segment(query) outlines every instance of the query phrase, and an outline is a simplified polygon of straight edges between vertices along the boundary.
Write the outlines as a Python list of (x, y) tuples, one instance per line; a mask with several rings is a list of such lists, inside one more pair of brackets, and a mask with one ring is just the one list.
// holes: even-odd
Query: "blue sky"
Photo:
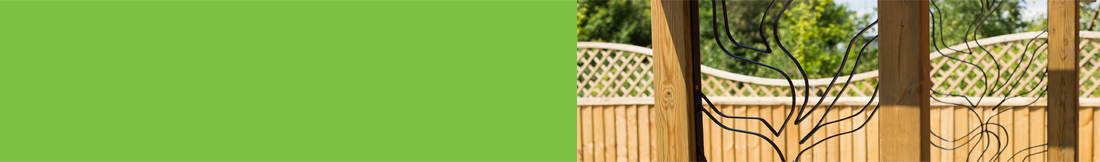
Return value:
[[(861, 14), (867, 14), (874, 13), (874, 9), (877, 5), (877, 0), (835, 0), (836, 3), (848, 5), (849, 9)], [(1039, 17), (1041, 14), (1046, 12), (1047, 8), (1047, 0), (1024, 0), (1024, 6), (1025, 10), (1023, 13), (1023, 17), (1028, 20), (1032, 20)], [(1087, 5), (1095, 6), (1099, 3), (1090, 3)], [(877, 15), (872, 14), (872, 17), (877, 17)]]

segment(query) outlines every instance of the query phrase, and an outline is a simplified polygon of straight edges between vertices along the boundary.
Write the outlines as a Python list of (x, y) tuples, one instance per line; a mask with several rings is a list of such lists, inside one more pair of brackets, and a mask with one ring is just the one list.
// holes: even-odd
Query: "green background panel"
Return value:
[(575, 116), (570, 53), (575, 50), (573, 2), (569, 1), (40, 1), (0, 1), (0, 161), (569, 161), (575, 159)]

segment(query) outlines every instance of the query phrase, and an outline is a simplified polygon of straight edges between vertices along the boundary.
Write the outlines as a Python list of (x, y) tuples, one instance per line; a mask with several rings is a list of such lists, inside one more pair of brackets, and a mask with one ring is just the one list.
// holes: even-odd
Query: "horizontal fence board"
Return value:
[[(1006, 107), (1026, 105), (1035, 106), (1046, 106), (1047, 101), (1046, 98), (1034, 98), (1018, 97), (1010, 98), (1001, 103), (1002, 98), (987, 97), (981, 102), (977, 102), (977, 99), (971, 97), (968, 103), (967, 98), (957, 97), (936, 97), (941, 101), (931, 100), (930, 106), (958, 106), (950, 103), (957, 103), (965, 105), (970, 102), (974, 102), (980, 106), (995, 106)], [(708, 97), (712, 104), (719, 105), (740, 105), (751, 106), (792, 105), (792, 97)], [(655, 100), (651, 97), (622, 97), (620, 98), (577, 98), (577, 105), (652, 105)], [(834, 99), (837, 101), (835, 106), (863, 106), (868, 105), (868, 101), (872, 99), (871, 97), (842, 97), (838, 99), (831, 97), (826, 97), (827, 102), (822, 105), (828, 105)], [(1080, 98), (1080, 107), (1100, 107), (1100, 98)], [(794, 103), (802, 103), (806, 98), (798, 97)], [(819, 101), (819, 97), (808, 97), (811, 102)], [(870, 105), (874, 106), (878, 104), (877, 97)]]

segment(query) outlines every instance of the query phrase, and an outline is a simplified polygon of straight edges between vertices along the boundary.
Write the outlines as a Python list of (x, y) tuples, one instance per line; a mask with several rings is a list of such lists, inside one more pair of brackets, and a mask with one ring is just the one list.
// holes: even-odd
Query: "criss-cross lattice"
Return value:
[[(607, 47), (593, 47), (578, 48), (577, 63), (577, 98), (640, 97), (651, 97), (652, 87), (652, 80), (651, 52), (635, 52)], [(719, 97), (791, 97), (792, 91), (787, 86), (774, 84), (786, 84), (786, 82), (768, 82), (764, 84), (757, 84), (752, 82), (770, 79), (747, 76), (740, 76), (728, 78), (718, 77), (726, 73), (717, 73), (713, 74), (704, 72), (701, 78), (703, 92), (708, 96)], [(978, 69), (958, 61), (951, 61), (947, 58), (930, 54), (933, 68), (931, 79), (935, 91), (971, 95), (977, 95), (981, 90), (973, 86), (987, 84), (979, 77), (980, 73)], [(1086, 38), (1081, 41), (1081, 97), (1100, 97), (1100, 56), (1096, 56), (1100, 51), (1100, 42), (1093, 38)], [(1037, 92), (1029, 87), (1045, 87), (1046, 81), (1040, 79), (1041, 70), (1046, 68), (1046, 57), (1037, 57), (1031, 68), (1014, 74), (1010, 77), (1006, 76), (999, 81), (1003, 84), (1009, 78), (1020, 78), (1020, 87), (1008, 92), (1004, 89), (994, 91), (995, 96), (1002, 96), (1006, 94), (1018, 94), (1022, 97), (1039, 97)], [(1029, 40), (1016, 40), (986, 45), (1002, 65), (1010, 65), (1020, 61), (1026, 55), (1031, 56), (1033, 51), (1038, 51), (1040, 56), (1045, 55), (1046, 46), (1036, 47), (1043, 38), (1031, 43), (1028, 50), (1022, 50)], [(872, 74), (872, 77), (852, 81), (847, 89), (841, 97), (869, 97), (874, 90), (877, 80), (877, 70), (861, 74)], [(978, 60), (979, 56), (988, 60), (989, 56), (953, 52), (947, 55), (970, 61)], [(822, 85), (813, 85), (811, 89), (811, 96), (817, 96), (827, 88)], [(981, 65), (982, 69), (996, 69), (992, 61), (974, 62)], [(841, 88), (843, 81), (838, 80), (836, 84), (831, 85), (834, 89)], [(1012, 66), (1003, 66), (999, 71), (1011, 70)], [(805, 88), (796, 85), (796, 91), (800, 92)], [(834, 91), (828, 96), (836, 96)], [(991, 72), (988, 76), (994, 76)], [(779, 79), (767, 80), (774, 81)]]

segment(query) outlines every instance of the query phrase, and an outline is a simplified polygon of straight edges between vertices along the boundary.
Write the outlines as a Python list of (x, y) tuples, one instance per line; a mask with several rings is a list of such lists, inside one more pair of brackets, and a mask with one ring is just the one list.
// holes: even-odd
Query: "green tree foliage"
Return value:
[(578, 0), (577, 23), (577, 31), (578, 41), (621, 43), (649, 47), (651, 43), (651, 30), (649, 6), (649, 1), (635, 0)]
[[(820, 78), (831, 77), (841, 70), (840, 75), (846, 75), (851, 73), (851, 68), (855, 65), (855, 61), (863, 44), (870, 40), (873, 31), (869, 31), (860, 37), (855, 36), (869, 24), (870, 15), (858, 15), (854, 12), (848, 10), (845, 6), (834, 3), (830, 0), (820, 1), (796, 1), (781, 19), (780, 34), (780, 41), (799, 62), (809, 78)], [(798, 73), (798, 68), (783, 51), (778, 51), (762, 60), (781, 67), (789, 73)], [(872, 44), (861, 58), (860, 64), (857, 68), (856, 73), (871, 71), (877, 69), (877, 46)], [(765, 71), (757, 71), (758, 76), (773, 78), (782, 77), (775, 73), (765, 73)], [(851, 46), (851, 50), (845, 53), (851, 39), (856, 39)], [(845, 63), (843, 68), (839, 67), (843, 61)], [(847, 60), (843, 60), (845, 56), (849, 56)]]
[[(780, 68), (793, 78), (802, 78), (793, 62), (778, 46), (776, 40), (780, 41), (801, 64), (809, 78), (832, 77), (839, 69), (842, 75), (850, 74), (860, 50), (877, 32), (872, 30), (862, 36), (855, 36), (858, 32), (872, 22), (869, 15), (858, 15), (846, 7), (830, 0), (794, 1), (780, 19), (778, 40), (772, 35), (773, 21), (786, 1), (778, 1), (769, 7), (770, 1), (717, 1), (717, 7), (710, 0), (699, 1), (700, 10), (701, 64), (719, 69), (746, 75), (771, 78), (783, 78), (778, 72), (729, 56), (719, 48), (715, 36), (715, 31), (730, 53)], [(651, 47), (649, 1), (627, 0), (578, 0), (578, 41), (612, 42)], [(943, 15), (943, 34), (946, 44), (953, 45), (964, 42), (963, 36), (968, 26), (974, 22), (982, 5), (978, 0), (935, 0), (939, 9), (936, 16)], [(1007, 0), (997, 8), (984, 23), (971, 29), (971, 33), (977, 33), (977, 39), (1029, 30), (1033, 23), (1023, 20), (1021, 14), (1022, 6), (1020, 0)], [(877, 70), (877, 45), (873, 44), (864, 52), (855, 73)], [(725, 34), (727, 23), (729, 34), (741, 44), (763, 49), (767, 38), (773, 53), (762, 53), (743, 48), (735, 48)], [(765, 37), (759, 36), (761, 15), (770, 8), (764, 27)], [(718, 16), (716, 29), (713, 22), (714, 15), (712, 7), (718, 9), (717, 15), (727, 15), (728, 21)], [(848, 53), (844, 53), (853, 38), (857, 38)], [(845, 55), (849, 56), (844, 67), (839, 67)], [(722, 3), (726, 4), (728, 14), (722, 14)]]
[[(764, 68), (754, 64), (731, 57), (722, 51), (715, 39), (715, 34), (719, 34), (722, 43), (731, 53), (752, 60), (759, 60), (768, 54), (758, 52), (743, 48), (734, 48), (734, 44), (729, 40), (727, 34), (731, 35), (741, 44), (761, 49), (765, 48), (764, 39), (759, 34), (761, 17), (771, 1), (733, 1), (725, 2), (726, 14), (722, 12), (722, 1), (702, 0), (700, 4), (700, 33), (701, 63), (707, 66), (726, 71), (753, 76), (756, 76), (756, 72)], [(766, 36), (771, 36), (771, 27), (772, 19), (769, 18), (764, 27)], [(715, 20), (713, 11), (717, 11), (717, 15), (727, 15), (726, 19), (719, 17)], [(772, 7), (770, 14), (778, 13), (779, 7)], [(728, 25), (729, 33), (725, 33)], [(775, 39), (769, 38), (773, 43)], [(717, 20), (717, 24), (712, 23)]]
[[(787, 50), (799, 61), (809, 78), (833, 77), (844, 57), (844, 51), (851, 39), (869, 23), (869, 15), (858, 15), (844, 6), (829, 0), (820, 1), (795, 1), (781, 16), (779, 26), (779, 39)], [(718, 47), (713, 34), (715, 28), (712, 24), (711, 2), (702, 0), (700, 5), (702, 64), (735, 73), (768, 78), (782, 78), (781, 74), (771, 69), (755, 65), (749, 62), (730, 57)], [(773, 49), (772, 53), (764, 53), (736, 47), (727, 39), (723, 19), (719, 17), (717, 30), (722, 43), (732, 54), (740, 56), (779, 68), (793, 78), (802, 78), (796, 65), (778, 45), (772, 32), (775, 15), (779, 13), (785, 1), (779, 1), (770, 8), (764, 27), (765, 35)], [(769, 6), (770, 1), (726, 1), (731, 36), (741, 44), (764, 49), (764, 40), (759, 35), (761, 15)], [(864, 55), (856, 73), (877, 69), (877, 46), (871, 45)], [(853, 46), (841, 75), (849, 74), (860, 49), (869, 39), (871, 34), (867, 33), (858, 38)], [(721, 1), (718, 2), (718, 15), (722, 15)]]
[[(970, 41), (987, 37), (1009, 34), (1027, 31), (1039, 31), (1043, 28), (1033, 29), (1032, 24), (1029, 20), (1024, 20), (1021, 13), (1024, 8), (1021, 0), (1005, 0), (1001, 3), (985, 4), (978, 0), (934, 0), (934, 5), (929, 5), (936, 17), (932, 17), (937, 24), (932, 28), (936, 28), (936, 35), (932, 36), (940, 47), (944, 49), (943, 44), (950, 46)], [(989, 15), (978, 25), (974, 23), (983, 15)], [(983, 12), (982, 5), (993, 6), (990, 9)], [(964, 37), (969, 32), (969, 37)], [(939, 41), (942, 34), (942, 42)]]

